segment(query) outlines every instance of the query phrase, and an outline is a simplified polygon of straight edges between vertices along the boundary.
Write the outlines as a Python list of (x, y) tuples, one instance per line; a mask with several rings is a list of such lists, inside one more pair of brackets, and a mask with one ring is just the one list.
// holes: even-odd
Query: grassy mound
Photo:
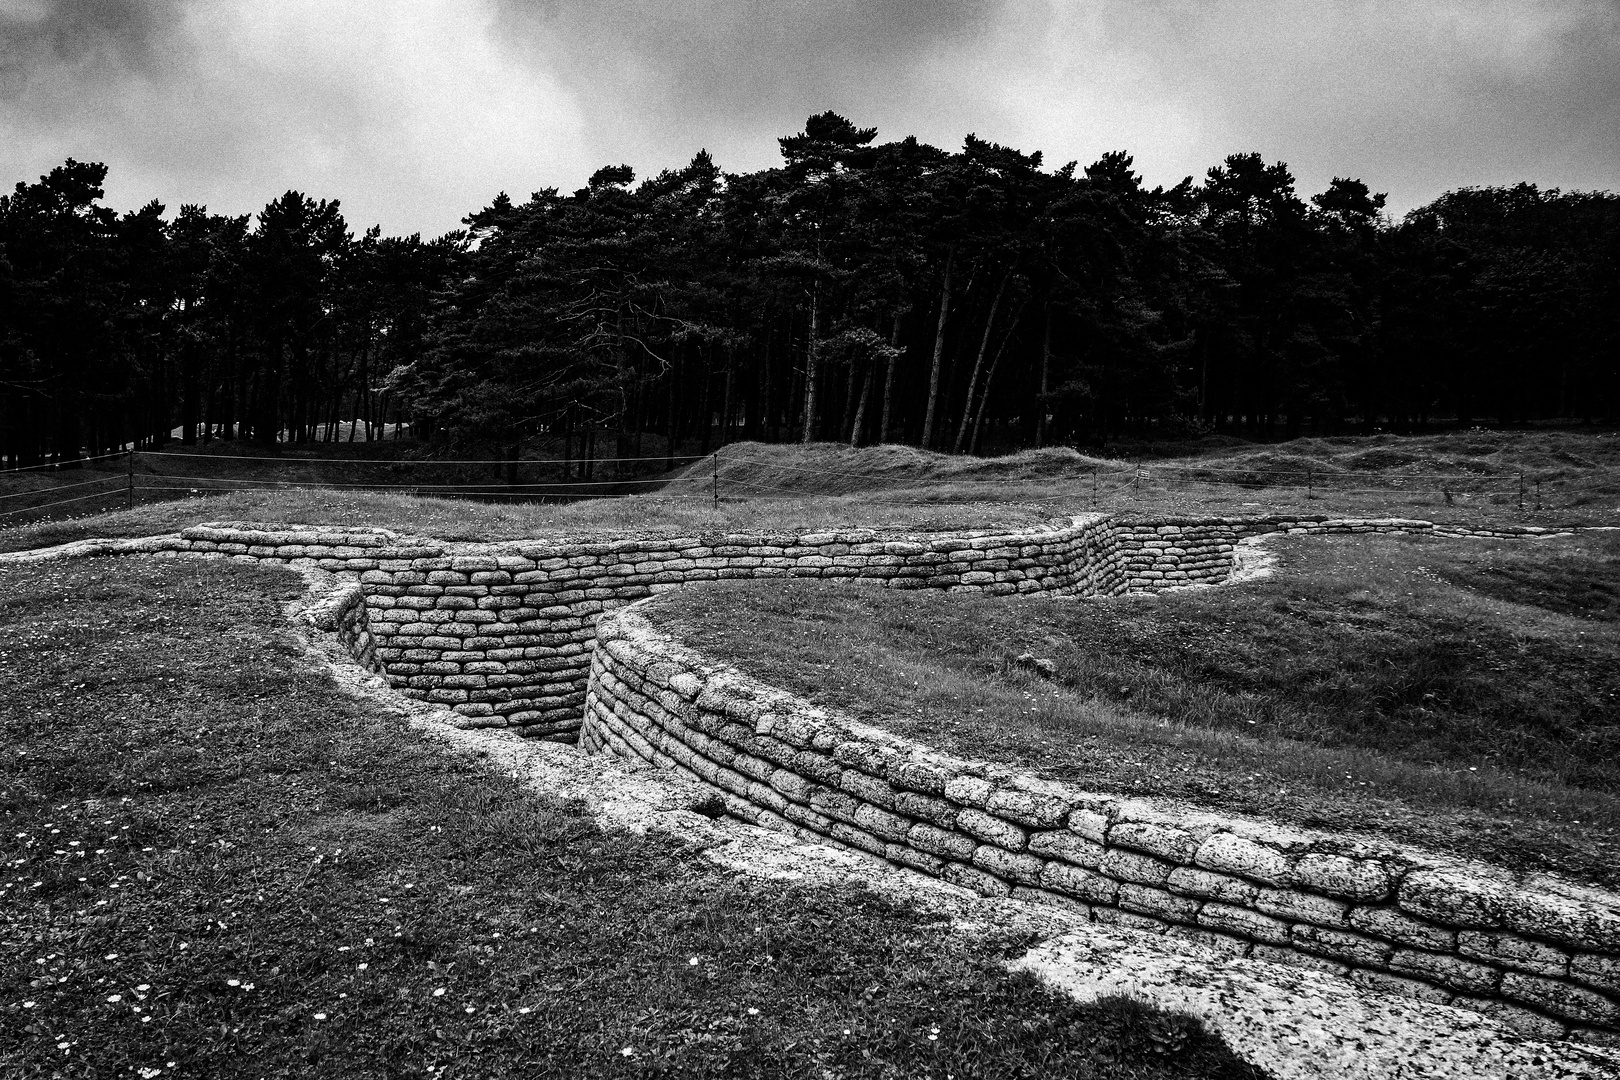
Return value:
[(226, 1076), (275, 1077), (734, 1076), (1256, 1077), (1194, 1024), (1123, 1003), (1077, 1008), (1002, 966), (1025, 942), (973, 936), (863, 890), (763, 885), (718, 869), (676, 838), (603, 832), (586, 812), (446, 756), (395, 719), (368, 714), (305, 666), (280, 609), (302, 586), (285, 570), (235, 564), (108, 558), (0, 571), (1, 659), (9, 685), (0, 714), (0, 856), (0, 1073), (8, 1077)]
[[(1275, 542), (1286, 564), (1274, 579), (1240, 587), (1088, 602), (892, 592), (807, 582), (761, 587), (744, 583), (662, 597), (649, 612), (704, 650), (822, 703), (959, 754), (1004, 760), (1107, 791), (1172, 797), (1217, 808), (1351, 831), (1366, 829), (1519, 867), (1559, 869), (1612, 885), (1620, 879), (1620, 533), (1591, 533), (1574, 540), (1485, 543), (1402, 537), (1292, 538)], [(1014, 660), (1024, 652), (1054, 661), (1053, 679), (1037, 678)]]
[(787, 533), (845, 528), (881, 528), (904, 532), (934, 532), (993, 527), (1014, 527), (1051, 522), (1054, 513), (1042, 507), (995, 503), (897, 503), (881, 498), (804, 498), (745, 500), (727, 498), (716, 507), (706, 498), (671, 498), (648, 495), (567, 503), (490, 502), (314, 488), (244, 491), (158, 502), (97, 514), (0, 529), (0, 552), (37, 548), (93, 537), (108, 538), (159, 535), (211, 520), (381, 528), (449, 541), (481, 542), (538, 538), (590, 540), (760, 532)]
[(1117, 468), (1117, 464), (1086, 456), (1068, 447), (1033, 449), (991, 458), (944, 454), (899, 444), (854, 448), (838, 443), (786, 444), (738, 442), (721, 449), (717, 462), (705, 461), (690, 466), (680, 475), (697, 480), (710, 477), (717, 466), (723, 489), (772, 494), (813, 495), (847, 495), (857, 493), (915, 493), (924, 488), (931, 500), (998, 498), (998, 487), (1013, 482), (1075, 482), (1096, 468)]
[[(374, 493), (340, 485), (360, 482), (427, 483), (460, 466), (411, 460), (330, 464), (300, 458), (326, 452), (325, 443), (265, 464), (244, 456), (206, 466), (171, 457), (137, 475), (136, 508), (126, 511), (118, 470), (0, 474), (0, 511), (89, 490), (90, 500), (42, 512), (61, 516), (33, 524), (28, 514), (0, 516), (0, 551), (96, 536), (149, 535), (212, 519), (378, 526), (453, 540), (492, 540), (546, 536), (590, 538), (871, 527), (926, 531), (1025, 525), (1079, 512), (1115, 511), (1136, 515), (1259, 515), (1403, 516), (1469, 523), (1620, 524), (1620, 438), (1611, 433), (1548, 431), (1305, 439), (1260, 445), (1224, 436), (1183, 443), (1118, 448), (1130, 459), (1103, 459), (1060, 446), (990, 458), (946, 455), (895, 444), (855, 449), (839, 444), (729, 444), (717, 454), (672, 473), (638, 472), (639, 479), (604, 479), (585, 493), (630, 495), (542, 501), (500, 490), (491, 467), (456, 482), (489, 484), (480, 499), (442, 497), (429, 488)], [(89, 477), (102, 477), (101, 487), (64, 489)], [(660, 469), (664, 459), (653, 458), (625, 469)], [(191, 479), (224, 471), (234, 480)], [(224, 490), (271, 482), (275, 489)]]

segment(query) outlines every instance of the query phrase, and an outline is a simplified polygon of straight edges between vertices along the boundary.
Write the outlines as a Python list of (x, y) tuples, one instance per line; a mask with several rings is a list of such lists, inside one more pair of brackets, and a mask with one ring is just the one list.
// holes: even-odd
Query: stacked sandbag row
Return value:
[(1361, 840), (1199, 813), (1162, 810), (1145, 801), (1089, 793), (992, 764), (948, 757), (827, 713), (793, 696), (708, 661), (657, 632), (634, 606), (601, 621), (587, 699), (583, 747), (680, 771), (714, 789), (730, 814), (753, 823), (844, 846), (978, 890), (1062, 905), (1104, 921), (1196, 937), (1234, 952), (1331, 968), (1371, 986), (1478, 1009), (1539, 1036), (1608, 1040), (1620, 1027), (1620, 896)]
[(1229, 573), (1236, 540), (1265, 532), (1433, 531), (1432, 523), (1397, 520), (1233, 518), (1133, 524), (1091, 514), (1065, 526), (1008, 533), (981, 531), (955, 536), (891, 536), (871, 530), (586, 542), (557, 541), (457, 545), (374, 530), (220, 523), (194, 527), (160, 543), (167, 549), (263, 559), (306, 566), (359, 578), (369, 612), (369, 652), (401, 693), (450, 706), (469, 726), (512, 726), (528, 736), (570, 742), (578, 736), (597, 618), (603, 613), (661, 590), (707, 580), (791, 577), (862, 581), (890, 587), (972, 591), (995, 595), (1054, 593), (1105, 595), (1220, 582)]
[(890, 587), (949, 589), (1004, 595), (1035, 592), (1112, 593), (1124, 591), (1123, 558), (1108, 519), (1094, 516), (1060, 527), (1012, 533), (976, 532), (954, 537), (893, 537), (871, 531), (653, 539), (590, 543), (559, 541), (454, 546), (379, 530), (343, 532), (292, 527), (274, 529), (227, 523), (188, 528), (173, 544), (177, 549), (278, 561), (357, 576), (369, 614), (370, 651), (401, 693), (451, 707), (468, 726), (511, 726), (528, 736), (572, 742), (580, 727), (596, 621), (602, 613), (665, 589), (705, 580), (797, 577), (865, 581)]

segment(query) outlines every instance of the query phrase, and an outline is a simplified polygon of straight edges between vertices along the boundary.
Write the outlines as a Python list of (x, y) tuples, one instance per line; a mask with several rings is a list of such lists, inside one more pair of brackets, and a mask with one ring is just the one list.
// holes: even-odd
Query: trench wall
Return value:
[(584, 749), (674, 769), (714, 790), (730, 814), (759, 825), (846, 847), (977, 890), (1063, 906), (1103, 922), (1192, 937), (1230, 952), (1327, 968), (1373, 987), (1476, 1009), (1540, 1038), (1577, 1037), (1612, 1043), (1620, 1026), (1620, 896), (1354, 839), (1159, 807), (1147, 802), (1090, 793), (986, 762), (952, 758), (842, 718), (706, 659), (655, 630), (634, 606), (601, 620), (585, 708)]
[(1052, 787), (993, 765), (949, 759), (821, 713), (806, 703), (723, 671), (655, 633), (627, 605), (688, 583), (728, 579), (807, 577), (1006, 595), (1041, 593), (1107, 595), (1222, 582), (1231, 571), (1238, 542), (1267, 533), (1421, 533), (1458, 536), (1540, 537), (1559, 533), (1532, 528), (1478, 530), (1406, 519), (1226, 518), (1141, 521), (1093, 515), (1062, 527), (941, 537), (887, 536), (868, 531), (647, 540), (456, 545), (387, 532), (219, 523), (139, 543), (142, 550), (267, 560), (331, 572), (339, 579), (307, 616), (402, 693), (451, 707), (465, 726), (498, 726), (682, 770), (713, 786), (733, 815), (858, 850), (977, 888), (1075, 908), (1096, 919), (1191, 936), (1245, 954), (1330, 967), (1368, 984), (1479, 1009), (1541, 1036), (1620, 1032), (1620, 900), (1607, 893), (1503, 877), (1488, 867), (1435, 862), (1433, 856), (1251, 823), (1161, 812), (1145, 804)]
[(392, 685), (407, 695), (448, 705), (470, 726), (511, 726), (532, 737), (574, 742), (581, 723), (596, 621), (605, 612), (685, 583), (729, 579), (809, 577), (864, 581), (895, 588), (966, 589), (1001, 595), (1040, 592), (1111, 594), (1125, 590), (1126, 549), (1108, 518), (1093, 515), (1061, 527), (1016, 532), (981, 532), (952, 537), (894, 537), (864, 531), (787, 535), (743, 535), (588, 543), (532, 543), (453, 545), (378, 531), (333, 532), (220, 524), (189, 528), (167, 545), (171, 550), (241, 556), (315, 567), (352, 577), (364, 594), (365, 626), (356, 628)]
[[(1106, 595), (1222, 581), (1230, 571), (1235, 544), (1246, 537), (1273, 532), (1446, 532), (1446, 527), (1413, 520), (1233, 518), (1140, 522), (1090, 514), (1060, 527), (1009, 532), (979, 531), (950, 537), (886, 535), (860, 530), (813, 534), (741, 535), (587, 543), (561, 541), (455, 545), (378, 530), (344, 530), (223, 523), (193, 527), (157, 543), (165, 550), (232, 555), (314, 567), (359, 582), (367, 619), (352, 631), (366, 638), (368, 655), (403, 694), (449, 706), (467, 726), (511, 726), (527, 736), (574, 743), (581, 725), (596, 624), (602, 614), (666, 589), (701, 581), (795, 577), (861, 581), (888, 587), (969, 590), (995, 595), (1042, 593)], [(1487, 535), (1544, 535), (1535, 529)]]

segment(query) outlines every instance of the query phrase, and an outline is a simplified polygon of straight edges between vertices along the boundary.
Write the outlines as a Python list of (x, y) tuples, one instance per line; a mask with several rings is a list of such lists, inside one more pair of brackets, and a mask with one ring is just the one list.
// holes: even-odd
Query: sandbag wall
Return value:
[(659, 633), (634, 606), (602, 620), (588, 687), (583, 748), (674, 769), (714, 790), (732, 816), (817, 841), (838, 844), (990, 894), (1007, 894), (1066, 907), (1099, 920), (1197, 938), (1226, 951), (1329, 968), (1374, 987), (1476, 1009), (1539, 1037), (1577, 1036), (1613, 1042), (1620, 1027), (1620, 896), (1545, 879), (1519, 879), (1482, 864), (1444, 861), (1432, 854), (1214, 815), (1160, 811), (1145, 801), (1089, 793), (993, 764), (952, 758), (826, 713), (802, 700), (717, 664)]
[(1436, 532), (1437, 526), (1423, 521), (1239, 518), (1132, 523), (1092, 514), (1065, 526), (1009, 532), (973, 532), (953, 537), (884, 535), (868, 530), (811, 534), (747, 535), (586, 543), (566, 541), (455, 545), (381, 531), (221, 523), (194, 527), (154, 543), (166, 550), (221, 553), (309, 566), (357, 579), (365, 595), (367, 651), (400, 692), (451, 707), (468, 726), (510, 726), (529, 736), (573, 743), (580, 727), (596, 621), (602, 613), (684, 583), (725, 579), (804, 577), (863, 581), (894, 588), (960, 589), (999, 595), (1055, 592), (1099, 596), (1218, 582), (1231, 570), (1233, 546), (1244, 537), (1273, 532)]
[(1560, 530), (1531, 526), (1502, 526), (1480, 527), (1399, 518), (1351, 519), (1321, 516), (1115, 520), (1113, 537), (1124, 560), (1126, 591), (1152, 591), (1197, 584), (1219, 584), (1231, 570), (1233, 548), (1242, 539), (1277, 533), (1313, 535), (1344, 535), (1374, 533), (1508, 539), (1531, 539), (1570, 534)]
[(447, 705), (469, 726), (512, 726), (529, 736), (568, 742), (577, 740), (597, 619), (602, 613), (685, 583), (726, 579), (808, 577), (863, 581), (894, 588), (962, 589), (1000, 595), (1039, 592), (1114, 594), (1125, 590), (1123, 555), (1109, 519), (1090, 515), (1063, 527), (1009, 532), (975, 532), (953, 537), (896, 537), (870, 531), (635, 540), (599, 543), (539, 542), (453, 545), (376, 530), (345, 531), (223, 523), (189, 528), (166, 545), (171, 550), (237, 555), (308, 566), (356, 577), (364, 594), (369, 651), (395, 687), (410, 696)]

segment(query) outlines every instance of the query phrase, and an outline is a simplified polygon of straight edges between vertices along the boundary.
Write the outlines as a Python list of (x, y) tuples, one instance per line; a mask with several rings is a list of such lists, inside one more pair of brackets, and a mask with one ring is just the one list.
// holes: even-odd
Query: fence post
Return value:
[(1139, 499), (1141, 474), (1141, 466), (1138, 464), (1134, 466), (1133, 479), (1133, 497)]
[(1098, 476), (1099, 466), (1094, 465), (1091, 476), (1091, 506), (1094, 511), (1097, 505), (1098, 483)]
[(1541, 494), (1542, 482), (1539, 478), (1535, 482), (1535, 508), (1538, 512), (1542, 510), (1542, 498)]
[(712, 457), (712, 484), (713, 506), (715, 511), (718, 512), (718, 459), (719, 451), (717, 448)]
[(1518, 473), (1518, 511), (1522, 515), (1524, 508), (1525, 484), (1523, 471), (1521, 468)]
[(134, 472), (133, 467), (135, 451), (133, 440), (127, 456), (127, 509), (133, 509), (134, 501)]
[(1312, 466), (1307, 465), (1307, 496), (1308, 500), (1312, 498), (1314, 494), (1314, 476)]

